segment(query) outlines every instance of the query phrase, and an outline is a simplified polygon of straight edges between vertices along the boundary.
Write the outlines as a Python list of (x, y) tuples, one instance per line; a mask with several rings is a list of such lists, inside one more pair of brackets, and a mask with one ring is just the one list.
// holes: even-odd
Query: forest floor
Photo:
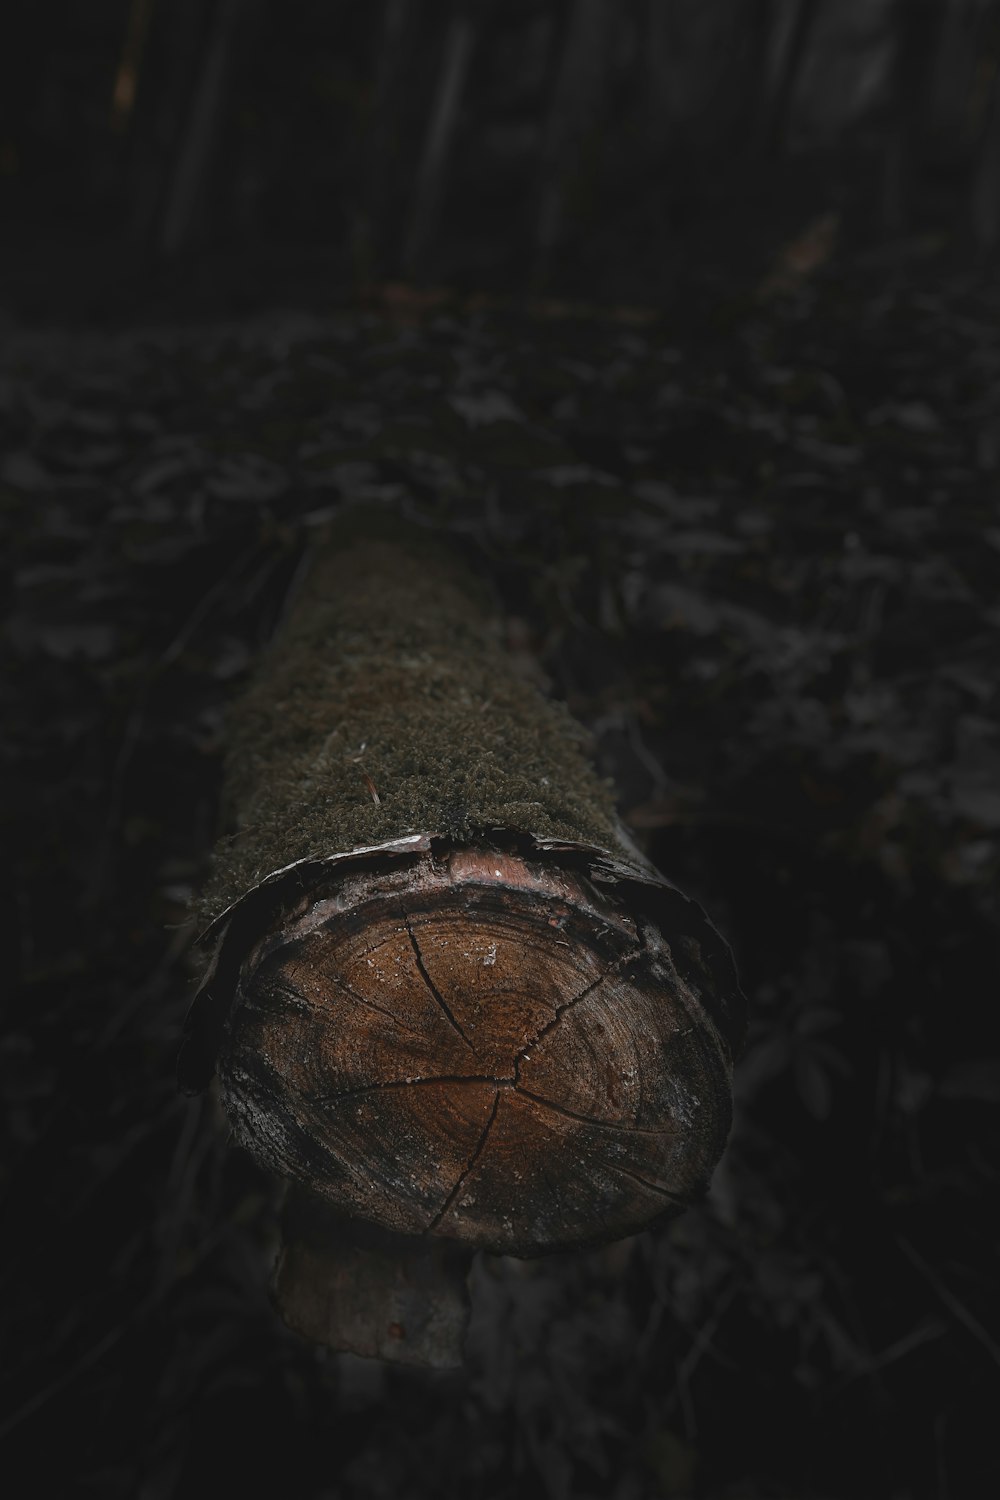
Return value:
[[(640, 310), (436, 301), (399, 293), (374, 310), (111, 332), (9, 331), (0, 375), (0, 509), (9, 624), (2, 681), (11, 959), (22, 979), (0, 1054), (5, 1115), (2, 1441), (38, 1495), (191, 1499), (220, 1491), (314, 1497), (784, 1500), (961, 1500), (1000, 1492), (994, 1430), (1000, 1381), (996, 1225), (984, 1211), (1000, 1184), (1000, 1056), (989, 1025), (996, 1007), (1000, 798), (1000, 294), (955, 270), (855, 264), (766, 296), (697, 308), (682, 322)], [(753, 1020), (736, 1083), (736, 1125), (707, 1203), (668, 1226), (603, 1250), (527, 1263), (486, 1258), (476, 1267), (468, 1365), (462, 1374), (425, 1375), (316, 1352), (285, 1331), (266, 1301), (276, 1211), (271, 1184), (224, 1141), (212, 1100), (181, 1098), (172, 1072), (193, 972), (189, 911), (217, 831), (225, 709), (272, 630), (309, 540), (345, 503), (361, 501), (441, 529), (486, 561), (507, 607), (509, 638), (592, 731), (596, 761), (618, 787), (623, 815), (656, 864), (705, 905), (734, 945)]]

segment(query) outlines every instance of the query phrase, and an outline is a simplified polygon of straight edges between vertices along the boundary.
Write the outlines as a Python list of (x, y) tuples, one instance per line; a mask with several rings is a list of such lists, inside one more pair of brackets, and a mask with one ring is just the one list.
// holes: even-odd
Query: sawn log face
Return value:
[(343, 1212), (399, 1233), (436, 1236), (495, 1251), (525, 1255), (623, 1236), (700, 1196), (723, 1149), (729, 1125), (730, 1065), (715, 1028), (678, 972), (662, 933), (577, 872), (484, 847), (425, 855), (402, 868), (345, 875), (282, 916), (244, 961), (219, 1060), (224, 1099), (237, 1136), (265, 1165), (327, 1199)]

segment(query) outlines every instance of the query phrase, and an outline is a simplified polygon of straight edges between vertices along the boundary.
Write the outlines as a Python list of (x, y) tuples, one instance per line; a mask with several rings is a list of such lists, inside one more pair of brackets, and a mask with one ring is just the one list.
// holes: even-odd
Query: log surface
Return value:
[(226, 794), (235, 834), (219, 845), (203, 903), (204, 917), (214, 918), (278, 868), (416, 834), (434, 833), (469, 842), (492, 827), (616, 848), (619, 841), (612, 791), (587, 760), (585, 732), (562, 705), (548, 700), (513, 667), (486, 584), (422, 536), (398, 546), (366, 537), (319, 548), (298, 598), (246, 691), (229, 709)]
[(272, 1169), (318, 1193), (350, 1215), (401, 1233), (439, 1236), (495, 1251), (525, 1255), (623, 1235), (688, 1204), (705, 1189), (729, 1127), (729, 1064), (714, 1027), (674, 965), (662, 933), (578, 873), (495, 849), (458, 849), (443, 859), (427, 854), (401, 869), (347, 875), (327, 894), (313, 892), (302, 915), (281, 921), (245, 960), (228, 1029), (221, 1074), (228, 1108), (239, 1138)]
[(235, 1137), (260, 1163), (293, 1185), (274, 1297), (290, 1326), (334, 1347), (445, 1366), (458, 1358), (467, 1310), (463, 1271), (475, 1249), (526, 1256), (616, 1239), (681, 1210), (705, 1192), (730, 1128), (732, 1062), (741, 1044), (746, 1012), (728, 949), (702, 911), (643, 860), (617, 819), (611, 790), (587, 759), (585, 733), (562, 706), (546, 701), (504, 652), (486, 585), (418, 537), (392, 545), (346, 528), (319, 550), (307, 582), (231, 720), (226, 790), (236, 833), (220, 844), (203, 905), (212, 950), (178, 1067), (183, 1087), (197, 1092), (217, 1073)]

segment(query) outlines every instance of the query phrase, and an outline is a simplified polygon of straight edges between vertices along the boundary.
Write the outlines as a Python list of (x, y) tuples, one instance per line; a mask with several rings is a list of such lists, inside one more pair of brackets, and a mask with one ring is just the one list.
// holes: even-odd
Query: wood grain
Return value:
[(665, 937), (579, 873), (482, 846), (455, 850), (443, 859), (427, 854), (402, 869), (354, 873), (317, 895), (298, 917), (279, 919), (245, 961), (220, 1063), (226, 1106), (239, 1139), (267, 1166), (318, 1194), (341, 1213), (401, 1234), (438, 1237), (493, 1251), (525, 1255), (619, 1237), (684, 1206), (704, 1191), (729, 1127), (729, 1067), (716, 1032), (676, 970)]

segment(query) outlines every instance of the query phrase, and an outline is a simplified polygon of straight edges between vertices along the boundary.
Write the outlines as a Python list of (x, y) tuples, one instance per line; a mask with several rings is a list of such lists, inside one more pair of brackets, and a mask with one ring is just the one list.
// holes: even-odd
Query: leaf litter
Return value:
[[(995, 291), (860, 271), (831, 274), (688, 335), (662, 321), (627, 328), (585, 309), (547, 320), (435, 306), (404, 326), (383, 314), (277, 315), (240, 325), (10, 338), (1, 390), (3, 570), (10, 603), (3, 686), (11, 891), (22, 986), (4, 1051), (6, 1299), (5, 1439), (65, 1493), (196, 1495), (223, 1463), (230, 1483), (324, 1497), (423, 1494), (830, 1496), (851, 1491), (864, 1451), (895, 1496), (925, 1495), (924, 1470), (963, 1492), (993, 1369), (992, 1246), (976, 1206), (998, 1187), (996, 1058), (984, 1038), (996, 976), (1000, 747), (998, 737), (996, 484), (1000, 349)], [(171, 1073), (190, 984), (188, 897), (203, 881), (216, 831), (225, 710), (272, 631), (315, 525), (359, 500), (450, 534), (487, 560), (533, 670), (590, 727), (598, 766), (616, 783), (623, 819), (654, 860), (702, 899), (733, 940), (756, 1018), (737, 1080), (734, 1136), (707, 1202), (664, 1229), (578, 1257), (479, 1263), (467, 1373), (437, 1378), (395, 1369), (355, 1390), (345, 1361), (299, 1344), (274, 1320), (263, 1290), (276, 1236), (274, 1187), (226, 1145), (212, 1102), (183, 1104)]]

